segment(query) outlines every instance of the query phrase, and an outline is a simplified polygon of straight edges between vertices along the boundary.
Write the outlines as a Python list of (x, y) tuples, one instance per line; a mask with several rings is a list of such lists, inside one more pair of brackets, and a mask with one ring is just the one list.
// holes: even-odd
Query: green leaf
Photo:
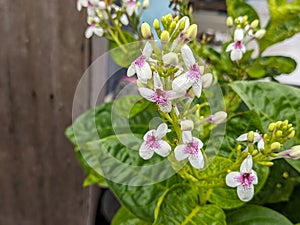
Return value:
[(124, 207), (121, 207), (118, 211), (116, 215), (114, 217), (111, 223), (111, 225), (149, 225), (152, 223), (149, 223), (140, 219), (136, 217), (128, 210)]
[(292, 36), (300, 31), (300, 0), (296, 0), (289, 3), (286, 1), (268, 0), (269, 4), (270, 19), (268, 24), (266, 28), (266, 33), (262, 39), (258, 40), (260, 47), (260, 51), (263, 52), (267, 47), (284, 40)]
[(123, 67), (127, 68), (134, 60), (140, 56), (143, 48), (143, 43), (139, 41), (136, 40), (134, 36), (130, 33), (123, 30), (121, 31), (129, 42), (129, 44), (123, 44), (120, 46), (119, 44), (112, 40), (109, 41), (109, 51), (111, 56), (115, 63), (122, 67)]
[(283, 74), (288, 74), (294, 71), (296, 67), (297, 64), (295, 60), (289, 57), (281, 56), (269, 56), (265, 57), (261, 57), (256, 60), (255, 61), (253, 65), (246, 70), (251, 78), (256, 78), (271, 77)]
[(225, 225), (225, 215), (222, 209), (212, 204), (203, 206), (199, 205), (199, 198), (197, 193), (191, 186), (179, 184), (179, 185), (174, 186), (165, 193), (160, 200), (155, 212), (155, 220), (154, 225), (161, 225), (163, 224), (174, 225), (183, 224), (181, 225), (206, 224)]
[[(223, 188), (217, 188), (213, 189), (210, 195), (209, 200), (211, 202), (217, 205), (222, 208), (227, 209), (228, 209), (236, 208), (244, 204), (238, 197), (236, 192), (236, 188), (225, 187)], [(268, 177), (269, 173), (269, 168), (265, 166), (254, 164), (253, 166), (253, 170), (255, 170), (258, 176), (258, 184), (254, 186), (255, 194), (259, 193), (259, 192), (264, 185)]]
[(292, 223), (285, 217), (281, 214), (271, 209), (256, 205), (246, 205), (246, 206), (236, 210), (229, 212), (226, 216), (227, 224), (230, 225), (242, 225), (240, 224), (247, 225), (272, 225), (276, 224), (285, 225), (292, 225)]
[(151, 222), (153, 220), (154, 210), (157, 204), (159, 198), (168, 188), (177, 183), (182, 183), (183, 181), (173, 170), (167, 159), (155, 155), (149, 160), (143, 160), (139, 155), (138, 150), (142, 140), (142, 135), (135, 135), (135, 138), (129, 134), (123, 134), (115, 136), (110, 136), (101, 140), (88, 143), (89, 149), (96, 154), (108, 184), (111, 189), (123, 205), (135, 215), (143, 220)]
[(105, 178), (97, 173), (91, 172), (93, 173), (89, 173), (88, 177), (84, 180), (83, 186), (86, 187), (91, 185), (96, 184), (103, 188), (107, 188), (108, 186), (107, 182), (106, 182)]
[(254, 20), (259, 18), (255, 10), (248, 4), (243, 0), (226, 0), (227, 10), (228, 14), (234, 18), (238, 18), (240, 16), (245, 16), (247, 15), (250, 22), (250, 23)]
[(255, 196), (254, 201), (257, 204), (275, 203), (283, 201), (289, 201), (294, 188), (300, 181), (300, 174), (295, 170), (283, 159), (274, 161), (274, 165), (270, 169), (270, 174), (264, 186), (260, 192)]

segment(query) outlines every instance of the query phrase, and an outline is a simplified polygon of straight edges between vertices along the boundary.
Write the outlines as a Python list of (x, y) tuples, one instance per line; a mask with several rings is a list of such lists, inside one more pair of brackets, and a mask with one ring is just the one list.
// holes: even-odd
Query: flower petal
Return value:
[(253, 170), (251, 170), (251, 175), (252, 175), (254, 179), (253, 178), (252, 184), (256, 185), (257, 183), (258, 185), (258, 180), (257, 173)]
[(161, 140), (159, 141), (158, 141), (160, 145), (160, 148), (154, 149), (155, 152), (159, 155), (163, 157), (164, 157), (168, 156), (171, 151), (171, 147), (170, 146), (166, 141), (162, 140)]
[(172, 108), (172, 105), (170, 101), (168, 101), (164, 104), (158, 104), (158, 105), (160, 109), (163, 113), (167, 113), (171, 112)]
[(132, 4), (129, 2), (126, 8), (126, 11), (129, 16), (132, 16), (133, 12), (134, 13), (136, 6), (136, 4)]
[(232, 51), (234, 48), (234, 43), (232, 43), (228, 45), (226, 49), (226, 52)]
[(174, 149), (174, 152), (176, 160), (181, 161), (187, 158), (188, 158), (189, 154), (188, 153), (184, 151), (186, 146), (187, 145), (183, 144), (178, 146)]
[(243, 54), (241, 50), (239, 50), (233, 49), (231, 52), (230, 56), (232, 61), (240, 60), (242, 58)]
[(148, 136), (150, 136), (148, 135), (154, 136), (155, 129), (152, 129), (148, 131), (144, 134), (143, 140), (145, 140), (146, 141)]
[(152, 75), (152, 71), (149, 64), (146, 61), (142, 67), (137, 67), (137, 66), (135, 67), (137, 76), (138, 78), (141, 82), (146, 84), (148, 79), (151, 79)]
[(127, 72), (127, 76), (129, 77), (133, 76), (136, 72), (134, 64), (131, 64), (128, 69)]
[(187, 73), (185, 73), (175, 78), (172, 83), (172, 89), (177, 92), (186, 92), (186, 90), (187, 90), (191, 87), (194, 82), (189, 79), (188, 80)]
[(159, 89), (157, 88), (162, 89), (163, 89), (161, 80), (157, 72), (154, 72), (153, 76), (154, 84), (154, 89)]
[(126, 15), (127, 14), (123, 14), (120, 18), (121, 23), (126, 26), (129, 24), (129, 21)]
[(181, 92), (180, 94), (180, 92), (172, 91), (166, 91), (167, 95), (169, 100), (173, 100), (184, 96), (185, 94), (185, 92)]
[(191, 131), (183, 131), (182, 134), (182, 139), (183, 143), (187, 144), (188, 143), (192, 142), (193, 140), (192, 134)]
[(199, 151), (197, 155), (190, 155), (188, 158), (189, 161), (192, 166), (197, 169), (200, 169), (204, 167), (204, 159), (201, 151)]
[(202, 78), (202, 86), (204, 89), (210, 87), (213, 81), (213, 75), (211, 73), (207, 73), (203, 75)]
[(264, 140), (262, 139), (258, 142), (258, 146), (257, 144), (258, 148), (258, 150), (263, 149), (264, 149)]
[(195, 95), (199, 98), (201, 96), (202, 88), (202, 82), (201, 81), (197, 81), (199, 82), (195, 82), (192, 86), (192, 89)]
[(226, 185), (230, 187), (238, 187), (236, 186), (241, 185), (241, 183), (237, 181), (237, 178), (242, 175), (238, 172), (234, 171), (229, 173), (228, 173), (225, 180), (226, 181)]
[(240, 172), (243, 173), (250, 173), (252, 169), (253, 163), (252, 156), (250, 155), (248, 156), (246, 157), (248, 158), (245, 158), (240, 167)]
[(103, 35), (103, 31), (104, 33), (103, 28), (94, 28), (94, 34), (95, 34), (100, 37), (104, 36)]
[(146, 43), (142, 52), (142, 55), (148, 60), (150, 58), (153, 51), (153, 49), (150, 43), (151, 42), (146, 42)]
[(258, 132), (254, 132), (254, 143), (260, 142), (259, 141), (261, 138), (260, 134)]
[(153, 99), (152, 98), (153, 93), (154, 95), (154, 91), (148, 88), (146, 88), (142, 87), (138, 89), (139, 92), (141, 96), (149, 101), (154, 102), (156, 101)]
[(91, 38), (94, 32), (94, 28), (90, 26), (86, 29), (85, 33), (85, 37), (87, 38)]
[(196, 62), (193, 54), (189, 46), (185, 44), (185, 45), (182, 46), (181, 51), (182, 57), (187, 68), (191, 68)]
[(247, 141), (248, 137), (248, 133), (245, 133), (241, 135), (235, 140), (240, 141)]
[(153, 156), (154, 152), (153, 150), (147, 148), (147, 146), (145, 142), (144, 141), (139, 150), (139, 153), (140, 157), (144, 159), (144, 160), (148, 160), (149, 159)]
[(169, 131), (168, 127), (166, 123), (163, 123), (159, 125), (156, 130), (154, 135), (157, 140), (159, 140), (163, 138)]
[(250, 201), (253, 198), (254, 194), (254, 186), (252, 185), (248, 186), (250, 187), (245, 189), (242, 185), (239, 185), (237, 188), (237, 193), (240, 200), (246, 202)]
[(198, 147), (200, 150), (203, 146), (203, 143), (200, 139), (193, 137), (192, 140), (193, 142), (197, 142), (198, 143)]
[(244, 37), (244, 33), (243, 29), (236, 29), (234, 32), (234, 41), (242, 41)]

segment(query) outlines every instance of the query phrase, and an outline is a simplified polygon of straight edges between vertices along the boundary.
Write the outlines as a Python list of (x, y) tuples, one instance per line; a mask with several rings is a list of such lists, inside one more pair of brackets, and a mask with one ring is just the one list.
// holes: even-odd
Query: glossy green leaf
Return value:
[(295, 69), (297, 64), (295, 60), (289, 57), (281, 56), (268, 56), (266, 57), (262, 57), (257, 59), (252, 66), (247, 69), (247, 72), (251, 78), (256, 78), (271, 77), (283, 74), (288, 74), (294, 71)]
[(225, 215), (222, 209), (212, 204), (208, 205), (200, 205), (198, 193), (188, 185), (175, 185), (165, 193), (160, 200), (155, 213), (155, 220), (154, 225), (160, 225), (164, 224), (173, 225), (183, 225), (204, 224), (225, 225)]
[(239, 16), (243, 16), (247, 15), (248, 16), (248, 20), (251, 22), (256, 19), (259, 19), (257, 14), (255, 10), (248, 4), (243, 0), (226, 0), (227, 10), (228, 14), (234, 18), (238, 18)]
[(226, 216), (227, 224), (230, 225), (242, 225), (240, 224), (247, 225), (273, 225), (277, 224), (284, 225), (292, 225), (292, 223), (285, 217), (281, 214), (271, 209), (256, 205), (246, 205), (246, 206), (236, 210), (229, 212)]
[(121, 207), (118, 211), (116, 215), (114, 217), (111, 223), (111, 225), (149, 225), (152, 223), (149, 223), (140, 219), (135, 216), (128, 210), (124, 207)]
[(122, 134), (115, 136), (110, 136), (99, 141), (92, 142), (88, 143), (90, 151), (97, 153), (98, 159), (105, 177), (111, 189), (123, 205), (135, 215), (143, 220), (151, 222), (153, 220), (154, 210), (161, 195), (173, 185), (183, 181), (173, 170), (167, 159), (155, 155), (149, 160), (143, 160), (139, 155), (138, 150), (142, 140), (142, 135), (136, 135), (135, 138), (129, 134)]
[(268, 24), (266, 28), (267, 31), (264, 37), (260, 40), (258, 40), (260, 45), (260, 51), (262, 52), (269, 46), (284, 40), (292, 36), (300, 31), (300, 0), (296, 0), (289, 3), (286, 1), (268, 0), (269, 5), (270, 19)]

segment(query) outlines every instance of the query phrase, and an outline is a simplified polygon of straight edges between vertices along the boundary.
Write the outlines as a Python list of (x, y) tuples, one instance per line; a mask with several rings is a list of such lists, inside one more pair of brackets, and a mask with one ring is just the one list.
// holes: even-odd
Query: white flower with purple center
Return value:
[(143, 83), (147, 83), (147, 79), (148, 80), (152, 78), (152, 71), (150, 66), (148, 62), (147, 62), (150, 58), (151, 55), (153, 51), (153, 49), (150, 43), (148, 42), (147, 42), (142, 52), (142, 55), (137, 58), (129, 67), (127, 71), (127, 76), (130, 77), (134, 75), (135, 74), (137, 74), (138, 79)]
[(244, 31), (241, 29), (236, 29), (234, 33), (234, 42), (228, 45), (226, 49), (226, 52), (231, 52), (230, 55), (231, 60), (233, 61), (240, 60), (243, 56), (244, 52), (245, 54), (246, 49), (242, 41), (243, 41), (244, 35)]
[(141, 96), (150, 101), (153, 102), (157, 103), (160, 109), (163, 113), (167, 113), (171, 112), (172, 108), (172, 104), (171, 101), (180, 97), (184, 95), (184, 93), (179, 93), (171, 90), (167, 91), (164, 90), (163, 87), (161, 80), (158, 74), (156, 72), (153, 74), (154, 82), (154, 90), (147, 88), (142, 87), (138, 89), (141, 95)]
[(165, 135), (170, 131), (165, 123), (161, 123), (156, 130), (154, 129), (148, 131), (144, 136), (144, 141), (140, 147), (139, 151), (139, 155), (144, 159), (147, 160), (151, 158), (154, 154), (154, 152), (163, 157), (164, 157), (168, 156), (171, 150), (170, 146), (166, 141), (162, 140)]
[(193, 137), (191, 131), (183, 131), (182, 134), (182, 138), (183, 144), (180, 145), (176, 147), (174, 151), (175, 155), (175, 158), (179, 161), (181, 161), (187, 158), (192, 166), (197, 169), (200, 169), (204, 167), (204, 158), (201, 149), (203, 146), (203, 144), (201, 140), (197, 138)]
[(198, 65), (190, 48), (185, 43), (181, 49), (181, 51), (182, 57), (188, 70), (188, 71), (176, 77), (173, 82), (172, 85), (173, 90), (177, 92), (186, 92), (191, 86), (194, 93), (197, 97), (201, 97), (202, 87), (202, 80), (201, 75), (203, 72), (203, 68), (198, 66)]
[[(253, 144), (257, 143), (258, 150), (263, 149), (264, 149), (264, 140), (262, 135), (257, 132), (254, 132), (254, 137)], [(235, 140), (240, 141), (247, 141), (248, 139), (248, 133), (245, 133), (241, 135)]]
[(136, 0), (123, 0), (123, 5), (125, 8), (128, 15), (128, 16), (132, 16), (133, 14), (137, 9), (137, 7)]
[(101, 27), (96, 26), (98, 25), (92, 24), (86, 29), (85, 33), (85, 37), (87, 38), (91, 38), (93, 34), (98, 35), (96, 36), (102, 37), (104, 32), (103, 28)]
[(82, 7), (88, 7), (88, 0), (77, 0), (77, 10), (80, 11), (82, 10)]
[(253, 198), (254, 194), (254, 187), (258, 182), (258, 178), (256, 173), (252, 168), (253, 164), (252, 157), (250, 154), (242, 163), (240, 167), (240, 172), (234, 171), (235, 172), (230, 172), (226, 177), (226, 184), (230, 187), (237, 187), (237, 192), (239, 199), (245, 202), (249, 201)]

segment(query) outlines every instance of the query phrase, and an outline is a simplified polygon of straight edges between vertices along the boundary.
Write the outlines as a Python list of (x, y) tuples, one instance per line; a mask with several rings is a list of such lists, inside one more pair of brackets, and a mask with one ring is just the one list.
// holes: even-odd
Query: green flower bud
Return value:
[(152, 36), (151, 28), (149, 24), (145, 22), (141, 25), (141, 30), (142, 36), (143, 38), (148, 39)]
[(287, 137), (288, 139), (292, 139), (295, 135), (295, 130), (294, 130), (292, 131), (291, 131)]
[(160, 23), (158, 19), (154, 19), (153, 24), (153, 26), (155, 30), (159, 30), (160, 28)]
[(179, 19), (179, 17), (177, 15), (174, 19), (175, 22), (177, 23)]
[(253, 143), (254, 139), (254, 133), (255, 132), (251, 131), (247, 133), (249, 134), (248, 135), (247, 138), (248, 142)]
[(171, 15), (170, 13), (166, 15), (166, 21), (169, 25), (172, 21), (172, 18), (173, 20), (172, 13)]
[(233, 25), (233, 19), (230, 15), (229, 18), (228, 16), (226, 20), (226, 24), (228, 27), (232, 27)]
[(176, 27), (176, 23), (177, 22), (173, 21), (172, 22), (170, 25), (169, 29), (172, 33), (173, 31)]
[(275, 130), (276, 124), (274, 123), (270, 123), (268, 129), (269, 132), (273, 132)]
[(257, 162), (258, 164), (266, 166), (272, 166), (275, 164), (273, 162), (267, 161), (261, 161)]
[(288, 126), (289, 122), (288, 124), (288, 120), (285, 120), (282, 122), (283, 126)]
[(277, 138), (281, 138), (282, 136), (282, 131), (281, 130), (277, 130), (275, 134), (276, 139)]
[(280, 149), (281, 145), (279, 142), (275, 142), (271, 144), (270, 149), (272, 151), (278, 151)]
[(265, 29), (261, 29), (257, 31), (254, 35), (255, 38), (260, 39), (265, 35), (266, 31)]
[(259, 20), (257, 19), (255, 19), (255, 20), (251, 22), (250, 27), (253, 29), (257, 28), (258, 24), (259, 24)]
[(197, 26), (196, 24), (192, 24), (188, 29), (187, 31), (187, 35), (186, 35), (189, 40), (195, 40), (197, 35)]
[(276, 124), (276, 128), (279, 129), (281, 128), (282, 122), (283, 121), (277, 121)]
[(179, 26), (179, 30), (181, 31), (185, 29), (185, 23), (186, 25), (185, 20), (181, 20), (183, 21), (180, 21)]
[(168, 31), (165, 30), (161, 33), (160, 38), (162, 42), (166, 42), (169, 41), (170, 36)]
[(248, 21), (248, 16), (246, 14), (242, 19), (242, 23), (247, 23)]

